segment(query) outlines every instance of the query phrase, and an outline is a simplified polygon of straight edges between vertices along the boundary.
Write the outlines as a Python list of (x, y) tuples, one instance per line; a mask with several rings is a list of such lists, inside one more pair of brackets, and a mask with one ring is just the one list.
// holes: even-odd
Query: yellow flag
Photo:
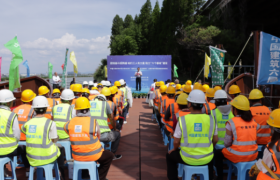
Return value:
[(104, 71), (106, 79), (107, 77), (107, 66), (104, 66)]
[[(228, 67), (228, 77), (226, 78), (231, 79), (231, 76), (232, 72), (231, 72), (233, 68), (234, 67)], [(231, 65), (229, 61), (228, 65)]]
[(209, 71), (209, 67), (211, 64), (211, 59), (205, 52), (205, 64), (204, 71), (204, 75), (208, 80)]
[(77, 75), (78, 71), (78, 68), (76, 58), (73, 50), (70, 54), (70, 60), (73, 64), (74, 68), (74, 71)]

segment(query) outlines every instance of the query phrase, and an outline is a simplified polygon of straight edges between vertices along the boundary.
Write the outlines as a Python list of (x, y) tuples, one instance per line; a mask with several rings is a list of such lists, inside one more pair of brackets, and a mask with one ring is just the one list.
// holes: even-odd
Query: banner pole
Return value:
[(200, 72), (198, 76), (196, 78), (194, 82), (195, 83), (197, 79), (200, 75), (203, 69), (204, 69), (204, 65)]

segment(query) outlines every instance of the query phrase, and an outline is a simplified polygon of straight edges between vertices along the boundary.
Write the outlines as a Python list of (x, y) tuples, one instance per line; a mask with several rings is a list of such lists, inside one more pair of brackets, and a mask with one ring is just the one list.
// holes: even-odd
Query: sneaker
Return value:
[(122, 122), (125, 124), (127, 124), (127, 121)]
[(115, 155), (113, 159), (113, 160), (117, 160), (122, 158), (122, 155)]

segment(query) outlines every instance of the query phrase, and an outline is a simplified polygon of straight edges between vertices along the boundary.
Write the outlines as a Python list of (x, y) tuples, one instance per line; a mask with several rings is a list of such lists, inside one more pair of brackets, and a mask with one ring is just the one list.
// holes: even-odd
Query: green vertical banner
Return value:
[(48, 61), (48, 75), (49, 79), (52, 79), (52, 74), (53, 66), (50, 61), (49, 63)]
[(178, 74), (177, 71), (178, 67), (174, 64), (174, 76), (172, 77), (178, 78)]
[(66, 81), (65, 76), (67, 72), (66, 73), (67, 65), (67, 60), (68, 48), (66, 48), (66, 52), (64, 66), (62, 76), (62, 81), (61, 86), (62, 88), (66, 88)]
[(224, 50), (219, 49), (211, 46), (209, 46), (210, 52), (212, 72), (212, 86), (219, 85), (224, 85), (224, 65), (225, 55), (226, 51)]
[(10, 66), (9, 73), (9, 90), (13, 91), (15, 88), (19, 88), (21, 87), (20, 84), (19, 67), (19, 65), (23, 60), (22, 52), (19, 44), (17, 38), (17, 36), (15, 36), (15, 37), (4, 45), (5, 47), (11, 51), (13, 56), (12, 59)]

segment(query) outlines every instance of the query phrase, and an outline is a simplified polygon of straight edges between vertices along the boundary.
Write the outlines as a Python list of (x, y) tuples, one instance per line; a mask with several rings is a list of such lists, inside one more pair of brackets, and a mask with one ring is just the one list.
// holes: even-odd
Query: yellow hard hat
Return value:
[(214, 98), (215, 92), (215, 91), (213, 88), (209, 88), (206, 92), (206, 97), (213, 98)]
[(162, 86), (166, 84), (162, 81), (160, 81), (159, 84), (161, 86)]
[(181, 89), (185, 89), (183, 88), (187, 85), (183, 84), (181, 87)]
[(255, 100), (259, 99), (264, 98), (263, 93), (258, 89), (253, 89), (249, 94), (249, 99), (251, 100)]
[(229, 89), (229, 94), (237, 94), (241, 92), (239, 86), (235, 85), (231, 85)]
[(52, 94), (59, 93), (60, 94), (61, 93), (59, 89), (58, 90), (57, 88), (53, 90)]
[(192, 89), (191, 85), (185, 85), (185, 88), (184, 86), (183, 90), (185, 93), (189, 93), (193, 90)]
[(166, 93), (167, 87), (166, 85), (162, 85), (161, 87), (160, 85), (160, 93)]
[(160, 82), (156, 82), (156, 87), (160, 87)]
[(179, 95), (183, 93), (182, 91), (177, 91), (175, 94), (175, 96)]
[(73, 86), (76, 84), (71, 84), (70, 87), (71, 91), (73, 88)]
[(103, 94), (105, 96), (111, 96), (111, 92), (109, 88), (105, 87), (101, 90), (101, 94)]
[(98, 83), (97, 87), (101, 87), (99, 86), (103, 87), (104, 86), (100, 83)]
[(21, 97), (21, 101), (24, 102), (29, 102), (33, 100), (36, 96), (36, 95), (32, 90), (28, 89), (27, 89), (23, 91)]
[(115, 94), (116, 93), (116, 89), (113, 87), (109, 87), (109, 88), (111, 92), (111, 94)]
[(120, 87), (121, 85), (121, 83), (119, 81), (115, 81), (114, 84), (114, 86)]
[(181, 86), (182, 88), (181, 84), (177, 84), (176, 86), (176, 90), (181, 90)]
[(44, 95), (48, 93), (49, 91), (49, 89), (45, 86), (41, 86), (40, 88), (39, 86), (38, 93), (40, 95)]
[(221, 90), (223, 89), (219, 86), (215, 86), (214, 89), (216, 93), (217, 90)]
[(175, 94), (176, 91), (174, 87), (172, 86), (168, 86), (166, 92), (168, 94)]
[(169, 85), (171, 85), (171, 86), (175, 84), (174, 82), (170, 82)]
[(96, 87), (92, 87), (91, 90), (98, 90), (98, 88)]
[(116, 94), (118, 92), (118, 88), (116, 86), (112, 86), (115, 90)]
[(205, 84), (202, 86), (202, 90), (204, 93), (210, 88), (209, 85)]
[(191, 80), (187, 80), (186, 85), (192, 85), (192, 81)]
[(280, 109), (276, 109), (272, 111), (270, 115), (268, 121), (267, 119), (267, 124), (273, 127), (280, 128)]
[(83, 86), (82, 88), (82, 84), (75, 84), (72, 89), (73, 92), (82, 92)]
[(187, 97), (188, 99), (188, 95), (184, 93), (183, 93), (179, 95), (176, 101), (176, 103), (177, 103), (181, 105), (187, 105), (188, 104)]
[(90, 93), (89, 89), (85, 88), (83, 88), (82, 91), (82, 93), (86, 93), (90, 94)]
[(249, 101), (246, 96), (242, 95), (238, 95), (238, 96), (234, 98), (232, 102), (230, 104), (236, 108), (240, 110), (247, 111), (251, 110), (250, 109), (250, 105)]
[(193, 89), (196, 90), (202, 90), (202, 85), (199, 83), (195, 83)]
[(89, 100), (85, 97), (80, 97), (76, 100), (75, 105), (75, 109), (78, 110), (85, 109), (89, 109), (91, 107), (90, 104)]

